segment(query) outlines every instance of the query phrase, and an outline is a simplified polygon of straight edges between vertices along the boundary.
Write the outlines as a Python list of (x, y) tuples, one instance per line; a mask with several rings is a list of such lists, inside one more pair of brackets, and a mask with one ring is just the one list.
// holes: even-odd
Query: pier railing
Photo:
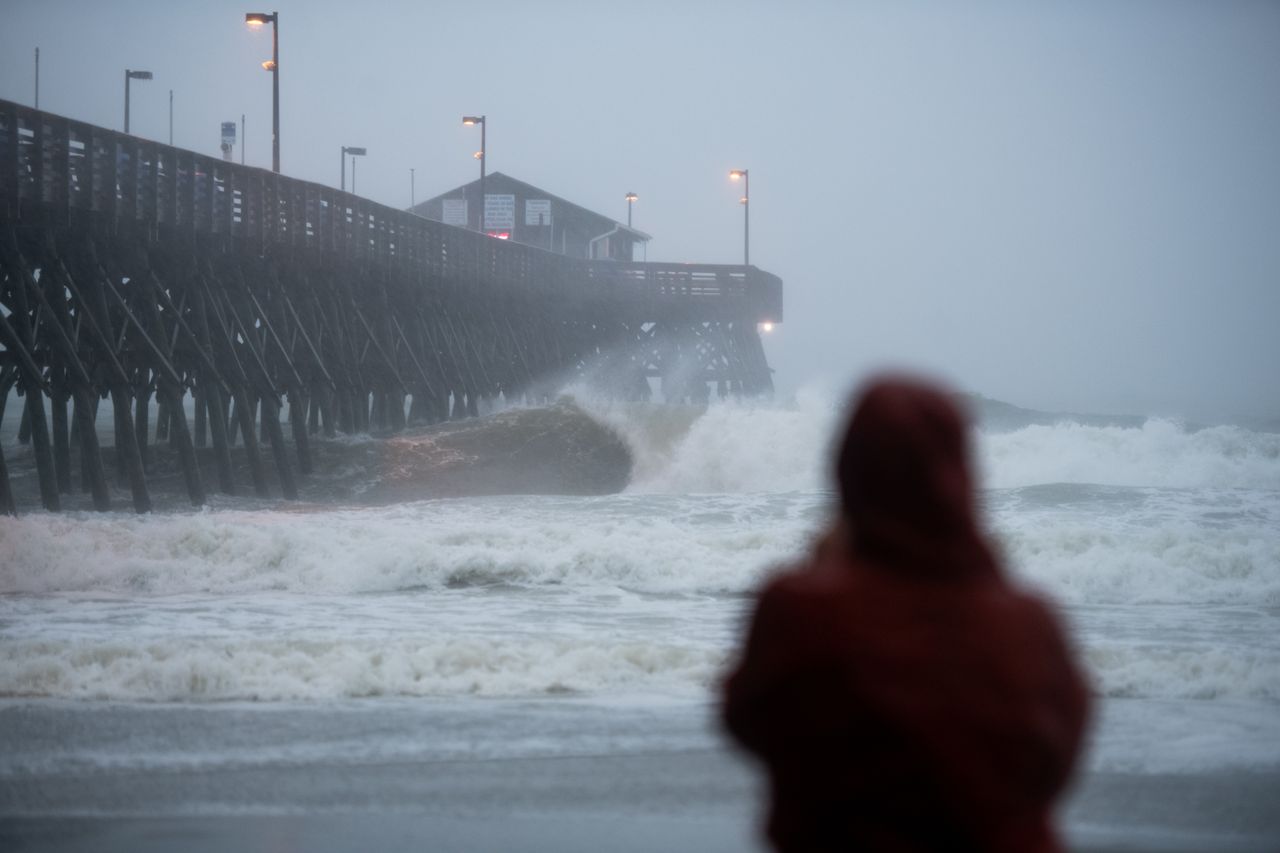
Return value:
[(0, 100), (0, 218), (10, 222), (43, 218), (54, 226), (92, 218), (118, 228), (154, 229), (168, 238), (221, 237), (265, 254), (290, 249), (340, 254), (343, 258), (418, 270), (438, 281), (468, 282), (471, 287), (499, 292), (512, 287), (562, 301), (563, 310), (680, 313), (685, 319), (746, 319), (782, 321), (782, 285), (778, 277), (753, 267), (735, 265), (673, 264), (583, 260), (488, 237), (364, 199), (338, 189), (223, 160)]

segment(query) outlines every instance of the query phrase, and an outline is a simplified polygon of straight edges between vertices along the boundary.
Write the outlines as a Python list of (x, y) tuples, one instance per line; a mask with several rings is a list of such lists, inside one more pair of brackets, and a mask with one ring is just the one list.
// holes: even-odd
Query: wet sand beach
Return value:
[[(36, 853), (95, 851), (315, 851), (325, 853), (366, 850), (519, 851), (726, 851), (765, 850), (758, 831), (763, 780), (746, 758), (728, 748), (710, 724), (709, 709), (619, 711), (603, 721), (594, 707), (568, 702), (529, 706), (524, 742), (486, 758), (455, 757), (416, 758), (377, 748), (438, 729), (446, 742), (469, 726), (466, 737), (503, 732), (509, 723), (500, 709), (403, 705), (395, 715), (353, 705), (337, 715), (300, 708), (285, 712), (242, 706), (229, 715), (171, 708), (103, 708), (91, 724), (89, 709), (66, 706), (54, 719), (37, 709), (13, 704), (0, 710), (6, 748), (42, 728), (80, 754), (98, 756), (94, 769), (42, 771), (31, 761), (27, 770), (0, 778), (0, 849)], [(1155, 851), (1229, 850), (1268, 851), (1280, 837), (1280, 814), (1274, 807), (1280, 776), (1276, 771), (1197, 774), (1094, 771), (1079, 778), (1060, 818), (1071, 849)], [(586, 745), (592, 733), (612, 732), (614, 746), (579, 755), (551, 754), (539, 745), (561, 727), (581, 727)], [(306, 741), (342, 737), (363, 738), (364, 751), (385, 754), (381, 760), (307, 758)], [(113, 762), (90, 728), (141, 731), (132, 747), (151, 761)], [(243, 754), (217, 768), (198, 767), (204, 741), (237, 742), (236, 728), (258, 732), (240, 738)], [(664, 749), (625, 744), (622, 732), (642, 728)], [(161, 745), (181, 730), (191, 732), (185, 757), (179, 744)], [(373, 735), (348, 730), (361, 721)]]

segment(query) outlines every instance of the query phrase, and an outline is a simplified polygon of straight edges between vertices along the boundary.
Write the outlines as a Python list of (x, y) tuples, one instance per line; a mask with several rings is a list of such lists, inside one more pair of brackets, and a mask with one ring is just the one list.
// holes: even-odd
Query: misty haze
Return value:
[(784, 568), (817, 561), (852, 518), (831, 469), (858, 389), (885, 371), (928, 377), (969, 418), (979, 517), (1001, 575), (1056, 607), (1094, 709), (1053, 826), (1069, 850), (1275, 850), (1280, 830), (1280, 333), (1280, 5), (1259, 0), (1020, 3), (513, 2), (202, 4), (5, 0), (0, 25), (0, 848), (19, 850), (769, 850), (770, 779), (723, 731), (720, 708), (761, 589)]

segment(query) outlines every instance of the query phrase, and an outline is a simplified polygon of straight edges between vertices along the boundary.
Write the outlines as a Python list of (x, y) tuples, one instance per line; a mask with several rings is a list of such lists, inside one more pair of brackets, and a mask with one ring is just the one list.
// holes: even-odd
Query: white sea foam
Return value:
[(639, 407), (589, 400), (584, 405), (592, 415), (619, 433), (629, 445), (635, 460), (630, 492), (660, 494), (777, 493), (823, 489), (827, 485), (826, 448), (838, 418), (838, 409), (830, 393), (815, 388), (799, 391), (793, 404), (783, 406), (753, 401), (719, 401), (703, 410), (654, 406)]
[[(476, 499), (318, 512), (228, 511), (169, 516), (34, 515), (0, 520), (0, 593), (108, 592), (134, 596), (281, 591), (307, 595), (513, 585), (620, 588), (649, 593), (747, 593), (772, 566), (798, 556), (827, 516), (829, 497), (821, 492), (783, 495), (709, 496), (623, 496), (608, 498)], [(1181, 509), (1159, 508), (1161, 493), (1134, 507), (1134, 491), (1117, 498), (1104, 494), (1063, 506), (1028, 507), (1018, 491), (1001, 495), (990, 511), (1010, 568), (1069, 604), (1186, 602), (1280, 606), (1280, 531), (1274, 497), (1260, 495), (1256, 507), (1239, 507), (1224, 521), (1213, 511), (1227, 502), (1215, 493), (1179, 493)]]
[(1142, 427), (1088, 426), (1072, 423), (1028, 426), (1012, 432), (982, 435), (979, 445), (984, 481), (988, 487), (1003, 488), (1045, 483), (1087, 483), (1129, 486), (1155, 486), (1189, 488), (1240, 488), (1280, 490), (1280, 434), (1255, 432), (1227, 425), (1191, 431), (1169, 420), (1150, 419)]
[[(630, 491), (652, 493), (724, 493), (801, 491), (829, 488), (831, 445), (843, 423), (843, 400), (823, 388), (804, 388), (789, 405), (726, 401), (712, 404), (700, 416), (688, 409), (623, 406), (587, 400), (583, 405), (593, 415), (617, 431), (630, 444), (636, 462)], [(1280, 490), (1280, 434), (1256, 432), (1230, 425), (1191, 430), (1171, 420), (1150, 419), (1141, 426), (1092, 426), (1066, 421), (1050, 425), (1030, 425), (1011, 431), (976, 433), (976, 456), (983, 486), (1005, 488), (1048, 483), (1077, 483), (1188, 488), (1239, 488)]]
[(1114, 698), (1152, 698), (1206, 700), (1229, 699), (1256, 699), (1280, 703), (1280, 649), (1243, 649), (1236, 647), (1181, 647), (1173, 643), (1117, 644), (1102, 638), (1085, 648), (1084, 659), (1092, 675), (1095, 687), (1101, 695)]
[(1093, 518), (1059, 518), (1047, 513), (1028, 515), (1013, 513), (997, 515), (996, 529), (1010, 568), (1051, 593), (1060, 602), (1076, 604), (1151, 604), (1155, 603), (1238, 604), (1280, 607), (1280, 531), (1255, 521), (1218, 529), (1186, 520), (1170, 520), (1148, 526), (1105, 517), (1106, 504), (1094, 506)]
[(211, 512), (172, 516), (34, 515), (0, 521), (0, 593), (36, 593), (101, 590), (132, 594), (221, 593), (280, 590), (302, 593), (349, 593), (500, 584), (557, 584), (616, 586), (650, 592), (740, 591), (749, 588), (769, 566), (797, 552), (815, 523), (813, 502), (763, 497), (757, 499), (545, 498), (503, 498), (429, 502), (387, 507), (309, 512)]
[[(601, 632), (535, 630), (528, 621), (507, 631), (494, 628), (435, 632), (357, 629), (338, 623), (329, 631), (240, 630), (215, 636), (157, 636), (161, 632), (7, 640), (0, 645), (0, 697), (43, 697), (128, 701), (263, 701), (414, 696), (664, 695), (694, 699), (708, 695), (731, 656), (726, 642), (685, 638), (675, 622), (661, 637)], [(1082, 656), (1097, 694), (1115, 699), (1280, 701), (1280, 649), (1272, 643), (1244, 649), (1241, 644), (1179, 644), (1162, 631), (1160, 638), (1142, 643), (1093, 635), (1083, 645)]]
[(513, 633), (508, 637), (423, 635), (406, 637), (308, 636), (241, 636), (229, 639), (171, 638), (154, 641), (8, 641), (0, 649), (0, 696), (15, 696), (134, 701), (210, 701), (466, 695), (499, 696), (645, 692), (696, 695), (705, 692), (723, 663), (723, 653), (712, 649), (669, 644)]

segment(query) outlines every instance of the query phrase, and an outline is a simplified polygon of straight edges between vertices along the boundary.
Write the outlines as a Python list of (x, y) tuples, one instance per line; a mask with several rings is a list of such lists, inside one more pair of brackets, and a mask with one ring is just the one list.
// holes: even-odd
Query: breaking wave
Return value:
[[(452, 696), (659, 695), (697, 699), (712, 690), (731, 659), (727, 646), (672, 638), (667, 643), (649, 639), (520, 632), (500, 636), (476, 632), (417, 633), (395, 632), (282, 632), (221, 636), (13, 639), (0, 648), (0, 697), (163, 702), (275, 701), (348, 698)], [(1111, 698), (1280, 701), (1280, 649), (1264, 646), (1242, 651), (1238, 643), (1177, 645), (1096, 638), (1081, 650), (1096, 692)]]
[[(507, 499), (429, 502), (387, 508), (323, 512), (213, 512), (173, 516), (31, 516), (0, 522), (0, 593), (108, 592), (131, 595), (226, 594), (279, 591), (301, 594), (346, 594), (501, 585), (619, 587), (645, 593), (748, 593), (770, 567), (799, 555), (826, 516), (826, 501), (818, 495), (653, 499), (644, 496), (529, 502)], [(1280, 606), (1280, 541), (1273, 512), (1260, 511), (1228, 525), (1190, 518), (1145, 521), (1130, 509), (1125, 519), (1106, 521), (1107, 500), (1093, 501), (1091, 517), (1063, 518), (998, 503), (991, 508), (995, 530), (1010, 566), (1066, 604), (1191, 602)]]
[(1280, 650), (1255, 650), (1242, 653), (1240, 649), (1227, 647), (1182, 649), (1165, 647), (1121, 646), (1104, 643), (1084, 650), (1084, 661), (1092, 673), (1095, 687), (1102, 695), (1112, 698), (1151, 698), (1205, 700), (1228, 699), (1259, 699), (1280, 702)]
[(828, 394), (801, 391), (794, 404), (783, 406), (761, 401), (721, 401), (705, 408), (643, 404), (619, 404), (588, 399), (583, 405), (590, 414), (622, 436), (630, 448), (633, 461), (632, 475), (627, 492), (646, 494), (781, 493), (822, 489), (826, 484), (826, 448), (839, 415)]
[[(1189, 490), (1086, 489), (1060, 486), (1029, 488), (998, 493), (988, 507), (994, 533), (1009, 566), (1065, 604), (1150, 604), (1173, 603), (1280, 606), (1280, 503), (1271, 495), (1235, 491)], [(1055, 502), (1046, 493), (1059, 495)]]
[(988, 487), (1003, 488), (1046, 483), (1085, 483), (1130, 486), (1156, 486), (1182, 488), (1240, 488), (1280, 490), (1280, 433), (1260, 433), (1233, 426), (1221, 426), (1192, 430), (1168, 420), (1150, 419), (1139, 427), (1093, 426), (1068, 423), (1028, 426), (1013, 432), (982, 434), (979, 445), (981, 462)]
[[(976, 456), (983, 483), (987, 488), (1007, 488), (1050, 483), (1077, 483), (1185, 488), (1240, 488), (1280, 490), (1280, 434), (1227, 426), (1192, 428), (1167, 419), (1118, 418), (1103, 424), (1097, 416), (1048, 415), (1022, 410), (1020, 424), (1004, 409), (992, 410), (989, 402), (977, 408)], [(808, 491), (830, 488), (829, 459), (843, 421), (843, 400), (822, 390), (806, 389), (789, 405), (728, 401), (714, 404), (702, 411), (679, 407), (622, 405), (584, 402), (585, 409), (625, 439), (634, 458), (630, 492), (680, 494)]]
[(764, 569), (800, 551), (822, 514), (821, 505), (775, 497), (659, 500), (636, 495), (607, 498), (482, 498), (420, 502), (386, 507), (315, 511), (216, 511), (170, 516), (34, 515), (0, 521), (0, 594), (105, 591), (134, 595), (284, 591), (306, 594), (341, 594), (496, 585), (611, 586), (652, 593), (745, 591), (757, 583)]
[(163, 702), (256, 700), (260, 701), (397, 696), (508, 696), (645, 692), (693, 693), (708, 690), (722, 663), (722, 654), (714, 650), (638, 642), (603, 642), (595, 638), (511, 636), (507, 638), (429, 635), (405, 637), (238, 637), (234, 639), (170, 638), (153, 642), (104, 641), (8, 642), (0, 659), (0, 696)]

